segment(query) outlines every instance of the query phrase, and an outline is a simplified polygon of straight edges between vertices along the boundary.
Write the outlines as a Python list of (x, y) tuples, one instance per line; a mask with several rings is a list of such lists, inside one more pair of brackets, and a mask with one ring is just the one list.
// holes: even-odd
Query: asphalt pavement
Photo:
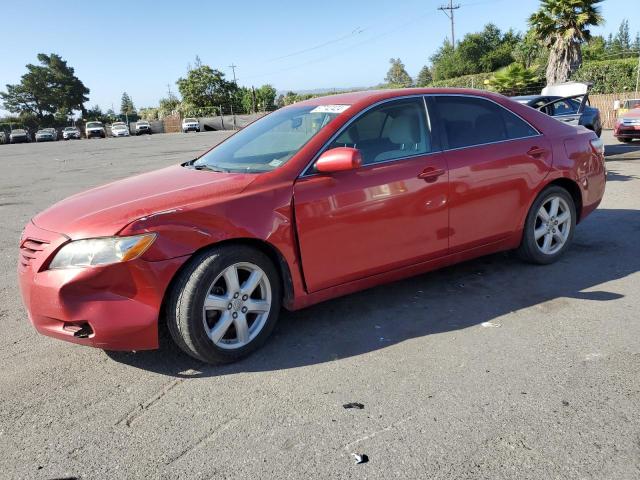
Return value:
[[(163, 334), (161, 350), (152, 352), (108, 353), (43, 337), (35, 333), (20, 302), (16, 279), (17, 244), (22, 227), (37, 212), (75, 192), (119, 178), (187, 160), (222, 139), (227, 134), (214, 132), (0, 146), (0, 439), (0, 479), (202, 478), (481, 479), (640, 479), (640, 143), (620, 145), (606, 132), (608, 185), (603, 205), (577, 228), (573, 247), (559, 263), (545, 267), (522, 264), (512, 253), (497, 254), (283, 315), (274, 335), (263, 349), (244, 361), (228, 366), (207, 366), (184, 356)], [(367, 455), (368, 463), (355, 464), (353, 453)], [(343, 408), (349, 402), (360, 402), (364, 408)]]

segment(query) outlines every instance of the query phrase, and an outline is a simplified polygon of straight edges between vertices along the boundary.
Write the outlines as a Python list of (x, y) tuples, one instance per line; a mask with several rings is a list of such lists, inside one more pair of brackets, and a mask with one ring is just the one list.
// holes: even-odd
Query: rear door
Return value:
[(308, 172), (296, 181), (294, 188), (295, 215), (304, 275), (308, 290), (312, 292), (444, 255), (448, 247), (448, 216), (447, 211), (448, 177), (446, 161), (432, 135), (423, 96), (385, 102), (367, 111), (344, 128), (326, 148), (347, 146), (359, 149), (363, 157), (363, 166), (357, 169), (329, 174)]
[(439, 124), (449, 170), (449, 226), (451, 233), (449, 248), (451, 254), (505, 239), (521, 227), (521, 222), (531, 202), (534, 191), (547, 174), (551, 165), (551, 147), (546, 138), (525, 121), (497, 103), (485, 98), (463, 95), (439, 95), (434, 97), (436, 106), (435, 119)]

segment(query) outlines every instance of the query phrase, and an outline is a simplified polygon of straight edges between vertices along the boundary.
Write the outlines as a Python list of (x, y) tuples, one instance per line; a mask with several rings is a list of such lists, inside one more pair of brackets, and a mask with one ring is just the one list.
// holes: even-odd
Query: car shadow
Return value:
[(297, 312), (283, 312), (276, 330), (264, 347), (249, 357), (234, 364), (215, 366), (196, 361), (181, 352), (163, 331), (160, 350), (141, 352), (106, 352), (111, 359), (138, 368), (174, 377), (203, 377), (227, 375), (242, 372), (262, 372), (306, 366), (364, 354), (391, 346), (410, 339), (480, 326), (483, 322), (512, 320), (499, 318), (515, 311), (538, 305), (542, 316), (564, 307), (563, 302), (555, 300), (566, 298), (602, 302), (619, 299), (623, 296), (599, 286), (632, 274), (640, 270), (640, 257), (637, 253), (637, 239), (640, 235), (640, 210), (601, 209), (596, 211), (577, 228), (572, 247), (559, 262), (548, 266), (540, 266), (523, 263), (512, 253), (499, 253), (401, 281), (381, 286), (320, 304)]
[(637, 140), (630, 143), (606, 142), (605, 147), (605, 157), (607, 161), (613, 161), (640, 160), (640, 141)]

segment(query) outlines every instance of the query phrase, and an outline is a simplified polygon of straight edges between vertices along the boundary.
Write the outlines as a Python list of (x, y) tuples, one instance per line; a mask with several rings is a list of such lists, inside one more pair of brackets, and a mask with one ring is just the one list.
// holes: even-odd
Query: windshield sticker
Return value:
[(339, 114), (347, 110), (351, 105), (321, 105), (311, 110), (311, 113), (335, 113)]
[(275, 159), (270, 162), (269, 163), (270, 166), (276, 167), (280, 166), (283, 162), (282, 160)]

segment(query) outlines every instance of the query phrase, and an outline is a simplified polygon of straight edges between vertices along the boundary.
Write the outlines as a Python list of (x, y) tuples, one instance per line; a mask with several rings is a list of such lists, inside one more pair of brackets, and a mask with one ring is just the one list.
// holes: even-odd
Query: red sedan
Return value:
[(186, 353), (206, 362), (233, 361), (256, 349), (272, 332), (282, 307), (293, 310), (342, 295), (498, 251), (516, 249), (525, 260), (540, 264), (555, 262), (568, 248), (577, 224), (598, 206), (605, 189), (604, 145), (592, 131), (563, 124), (542, 113), (495, 94), (471, 90), (435, 89), (407, 89), (359, 92), (314, 99), (283, 108), (250, 125), (193, 161), (108, 184), (70, 197), (32, 218), (20, 239), (19, 277), (22, 295), (32, 323), (40, 333), (76, 343), (112, 350), (137, 350), (158, 348), (158, 321), (167, 321), (172, 338)]

